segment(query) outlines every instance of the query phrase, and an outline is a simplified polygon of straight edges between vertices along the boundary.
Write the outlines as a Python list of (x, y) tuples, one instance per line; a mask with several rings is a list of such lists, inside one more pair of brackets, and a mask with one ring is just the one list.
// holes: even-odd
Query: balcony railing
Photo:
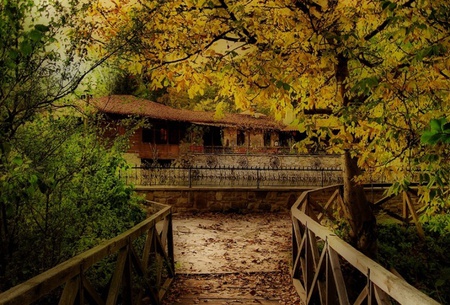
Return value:
[[(253, 155), (264, 154), (264, 155), (271, 154), (277, 154), (286, 155), (288, 154), (301, 155), (305, 153), (300, 153), (296, 150), (288, 146), (262, 146), (258, 147), (248, 146), (211, 146), (195, 145), (191, 145), (188, 150), (192, 153), (219, 154), (249, 154)], [(311, 150), (307, 154), (309, 155), (314, 154), (325, 153), (320, 151)]]

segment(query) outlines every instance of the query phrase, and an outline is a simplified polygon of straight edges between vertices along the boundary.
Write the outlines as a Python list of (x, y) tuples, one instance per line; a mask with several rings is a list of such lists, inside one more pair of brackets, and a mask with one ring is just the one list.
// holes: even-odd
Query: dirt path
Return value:
[(174, 215), (173, 223), (174, 233), (175, 259), (177, 278), (164, 304), (195, 304), (206, 303), (210, 305), (221, 304), (300, 304), (289, 274), (291, 243), (291, 223), (289, 214), (201, 214), (197, 215)]

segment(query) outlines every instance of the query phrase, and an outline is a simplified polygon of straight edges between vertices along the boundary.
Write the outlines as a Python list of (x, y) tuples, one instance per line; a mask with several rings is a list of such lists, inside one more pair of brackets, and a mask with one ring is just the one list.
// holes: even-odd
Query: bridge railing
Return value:
[[(141, 304), (144, 299), (146, 304), (160, 304), (175, 275), (173, 251), (172, 222), (172, 216), (171, 207), (154, 202), (149, 203), (158, 210), (144, 221), (120, 235), (70, 259), (55, 267), (7, 291), (0, 294), (0, 305), (26, 305), (39, 301), (43, 304), (62, 304), (66, 305), (77, 304)], [(94, 281), (92, 274), (100, 264), (103, 268), (103, 273), (108, 265), (112, 271), (103, 287)]]
[[(293, 224), (293, 265), (292, 274), (294, 286), (305, 304), (382, 304), (435, 305), (440, 304), (409, 284), (404, 280), (390, 272), (360, 252), (338, 237), (332, 231), (321, 225), (321, 221), (335, 216), (332, 211), (342, 211), (343, 200), (341, 194), (342, 185), (337, 185), (303, 192), (291, 209)], [(411, 221), (417, 223), (417, 215), (411, 199), (411, 194), (404, 192), (400, 202), (403, 207), (403, 212), (399, 219), (406, 223)], [(322, 197), (324, 193), (332, 194), (328, 201), (322, 203), (315, 198)], [(392, 198), (387, 197), (377, 201), (375, 205), (381, 206), (385, 202)], [(352, 282), (347, 279), (347, 274), (351, 274)], [(417, 227), (420, 235), (421, 228)]]

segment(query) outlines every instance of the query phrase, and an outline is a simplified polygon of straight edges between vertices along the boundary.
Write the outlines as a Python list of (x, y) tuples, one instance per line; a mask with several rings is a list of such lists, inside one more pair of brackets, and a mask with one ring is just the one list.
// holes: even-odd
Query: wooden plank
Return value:
[(133, 294), (132, 289), (133, 291), (132, 279), (133, 281), (132, 274), (132, 268), (131, 255), (132, 243), (130, 242), (128, 246), (127, 257), (125, 264), (124, 269), (122, 280), (122, 304), (129, 305), (130, 305), (134, 304), (133, 299)]
[(74, 303), (79, 292), (79, 289), (80, 279), (78, 276), (74, 278), (67, 282), (65, 286), (59, 301), (59, 305), (69, 305), (74, 304)]
[(153, 227), (147, 231), (147, 232), (145, 245), (143, 250), (142, 259), (142, 264), (144, 268), (142, 269), (146, 269), (148, 267), (149, 257), (151, 251), (153, 239), (153, 234), (157, 234), (155, 231), (157, 230)]
[(154, 226), (156, 222), (164, 218), (171, 213), (171, 207), (165, 206), (166, 207), (139, 224), (114, 238), (103, 243), (64, 262), (45, 272), (40, 274), (35, 277), (0, 294), (0, 305), (22, 305), (29, 304), (48, 294), (56, 288), (60, 286), (74, 277), (80, 274), (80, 265), (84, 272), (97, 262), (109, 255), (118, 251), (126, 245), (129, 239), (134, 240), (150, 228)]
[(354, 305), (359, 305), (363, 304), (363, 303), (366, 299), (368, 295), (368, 287), (366, 286), (361, 292), (353, 304)]
[(295, 202), (291, 208), (292, 209), (297, 209), (301, 207), (304, 200), (305, 200), (306, 196), (306, 192), (303, 192)]
[(169, 289), (171, 284), (172, 284), (174, 278), (170, 277), (171, 278), (166, 279), (164, 283), (161, 286), (158, 293), (159, 300), (162, 300), (165, 296), (165, 295)]
[(306, 300), (307, 297), (305, 288), (304, 287), (299, 279), (295, 279), (294, 277), (293, 281), (293, 285), (299, 295), (302, 300)]
[(314, 275), (314, 267), (315, 263), (314, 261), (309, 239), (311, 238), (310, 234), (308, 234), (309, 229), (307, 228), (305, 233), (306, 237), (305, 246), (304, 245), (305, 252), (304, 256), (305, 260), (304, 259), (305, 263), (302, 267), (303, 272), (304, 276), (304, 280), (306, 291), (309, 296), (311, 290), (314, 288), (311, 285)]
[(339, 301), (337, 297), (337, 290), (336, 285), (334, 280), (333, 271), (330, 263), (330, 259), (328, 255), (328, 248), (327, 243), (324, 248), (324, 252), (326, 253), (325, 260), (325, 264), (326, 269), (325, 274), (326, 278), (325, 279), (326, 283), (325, 284), (326, 298), (324, 304), (329, 305), (339, 305)]
[(408, 193), (407, 192), (403, 192), (403, 200), (406, 202), (412, 217), (414, 222), (416, 226), (417, 231), (419, 236), (422, 240), (425, 239), (425, 234), (423, 230), (422, 226), (420, 223), (414, 207), (412, 203)]
[(168, 214), (170, 215), (167, 215), (168, 226), (166, 234), (167, 236), (167, 254), (170, 260), (171, 261), (167, 263), (170, 264), (171, 268), (174, 272), (173, 276), (175, 276), (175, 264), (174, 249), (173, 230), (173, 225), (172, 214)]
[(409, 221), (408, 220), (409, 217), (408, 212), (408, 207), (405, 199), (403, 197), (402, 204), (402, 216), (403, 220), (402, 221), (406, 224), (408, 224)]
[(332, 204), (335, 199), (338, 194), (339, 196), (339, 189), (336, 189), (335, 191), (329, 199), (323, 208), (323, 212), (319, 213), (317, 217), (320, 223), (325, 213), (330, 219), (334, 220), (335, 219), (333, 215), (330, 213), (328, 213), (328, 209), (331, 204)]
[[(309, 240), (310, 244), (310, 247), (313, 259), (315, 275), (319, 275), (321, 271), (319, 266), (320, 258), (320, 257), (317, 245), (317, 239), (315, 235), (312, 231), (307, 231), (310, 236)], [(315, 289), (318, 289), (320, 298), (322, 301), (326, 299), (325, 293), (326, 295), (325, 287), (321, 281), (317, 281), (317, 285), (312, 284), (313, 287), (316, 286)], [(323, 255), (325, 251), (323, 251)]]
[(378, 207), (379, 206), (380, 206), (391, 199), (397, 196), (398, 195), (392, 194), (387, 196), (386, 196), (374, 203), (373, 204), (373, 205)]
[(126, 247), (122, 249), (121, 250), (118, 256), (113, 275), (110, 287), (109, 286), (108, 296), (106, 301), (106, 305), (115, 305), (119, 294), (122, 281), (123, 277), (123, 274), (125, 267), (128, 255), (128, 252)]
[(300, 237), (302, 239), (298, 245), (298, 249), (295, 257), (293, 257), (293, 270), (292, 275), (293, 273), (293, 278), (298, 278), (300, 274), (301, 268), (300, 260), (302, 252), (304, 251), (304, 249), (306, 241), (306, 234), (301, 235), (300, 230), (299, 224), (298, 220), (295, 220), (294, 225), (294, 226), (298, 229), (294, 231), (300, 235), (296, 235), (297, 242)]
[(403, 280), (394, 275), (378, 264), (358, 251), (336, 236), (333, 232), (317, 223), (316, 223), (309, 217), (300, 211), (293, 209), (291, 211), (292, 215), (303, 223), (308, 223), (308, 228), (314, 231), (316, 235), (323, 239), (327, 239), (330, 247), (336, 251), (341, 256), (362, 273), (367, 275), (369, 268), (371, 271), (371, 281), (381, 289), (389, 294), (395, 300), (402, 304), (415, 305), (422, 305), (429, 304), (438, 305), (439, 303), (432, 299)]
[(389, 298), (388, 294), (382, 290), (378, 287), (374, 285), (374, 290), (375, 298), (377, 302), (377, 304), (382, 305), (388, 305), (392, 304), (391, 300)]
[(96, 305), (105, 305), (105, 301), (100, 297), (95, 289), (89, 281), (83, 276), (83, 281), (82, 279), (83, 287), (87, 293), (87, 297), (94, 301)]
[(344, 305), (350, 304), (345, 284), (345, 282), (340, 265), (339, 258), (337, 253), (332, 247), (328, 246), (328, 254), (331, 271), (333, 275), (334, 283), (336, 287), (337, 295), (338, 293), (339, 304)]
[[(319, 284), (319, 283), (318, 279), (321, 274), (322, 269), (324, 269), (324, 265), (327, 250), (323, 250), (317, 263), (315, 269), (315, 273), (311, 286), (314, 286)], [(323, 300), (327, 299), (326, 298), (326, 295), (323, 288), (322, 287), (318, 287), (320, 294), (322, 302), (320, 303), (324, 304)], [(307, 305), (309, 303), (312, 297), (312, 294), (313, 290), (311, 289), (308, 294), (306, 301)]]

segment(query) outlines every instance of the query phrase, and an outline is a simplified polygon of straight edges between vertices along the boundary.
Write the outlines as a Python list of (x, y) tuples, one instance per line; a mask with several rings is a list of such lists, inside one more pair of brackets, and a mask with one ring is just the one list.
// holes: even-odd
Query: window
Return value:
[(237, 133), (237, 145), (239, 146), (243, 146), (245, 143), (245, 131), (243, 130), (238, 130)]
[(264, 134), (264, 146), (266, 147), (270, 147), (271, 145), (271, 132), (269, 131), (265, 131)]
[(218, 127), (209, 127), (204, 129), (203, 140), (203, 142), (205, 146), (222, 146), (222, 132), (220, 128)]
[(177, 128), (172, 128), (174, 129), (169, 129), (169, 144), (179, 144), (180, 142), (180, 130)]
[(145, 143), (153, 143), (154, 138), (153, 131), (152, 129), (144, 128), (142, 130), (142, 142)]
[(159, 128), (154, 132), (156, 133), (155, 136), (156, 136), (155, 143), (158, 144), (167, 144), (168, 140), (168, 130), (165, 128)]

